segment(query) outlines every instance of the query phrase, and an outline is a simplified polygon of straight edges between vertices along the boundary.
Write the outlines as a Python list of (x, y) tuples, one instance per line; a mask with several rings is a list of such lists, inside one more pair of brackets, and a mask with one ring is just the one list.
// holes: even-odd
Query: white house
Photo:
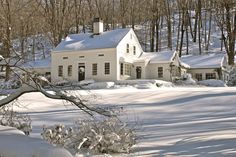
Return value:
[(67, 36), (51, 53), (52, 60), (51, 61), (51, 76), (53, 83), (65, 79), (71, 81), (80, 81), (86, 79), (92, 79), (96, 81), (112, 81), (130, 79), (159, 79), (171, 81), (173, 77), (179, 77), (181, 74), (180, 61), (176, 52), (148, 53), (143, 52), (140, 44), (132, 28), (114, 30), (103, 32), (103, 24), (100, 19), (96, 18), (93, 27), (93, 33), (75, 34)]
[[(146, 79), (156, 79), (168, 81), (172, 81), (176, 78), (180, 78), (183, 73), (186, 73), (186, 69), (189, 68), (183, 64), (182, 64), (176, 51), (163, 51), (161, 52), (149, 52), (147, 53), (143, 52), (141, 56), (136, 60), (134, 62), (134, 66), (136, 67), (136, 71), (140, 68), (143, 72), (142, 73), (141, 78)], [(139, 78), (138, 76), (138, 72), (136, 72), (137, 77), (135, 78)]]
[(211, 53), (213, 54), (199, 55), (189, 55), (181, 57), (182, 62), (183, 62), (189, 65), (190, 67), (188, 71), (188, 73), (191, 73), (193, 78), (199, 81), (203, 80), (212, 79), (217, 79), (225, 81), (228, 81), (229, 79), (229, 68), (227, 60), (227, 55), (224, 53)]

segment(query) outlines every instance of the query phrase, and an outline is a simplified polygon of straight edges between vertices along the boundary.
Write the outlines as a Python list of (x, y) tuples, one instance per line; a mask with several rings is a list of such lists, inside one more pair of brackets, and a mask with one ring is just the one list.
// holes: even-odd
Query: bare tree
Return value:
[(58, 45), (61, 41), (68, 33), (71, 26), (72, 26), (71, 21), (72, 20), (69, 20), (71, 14), (70, 14), (73, 7), (73, 1), (61, 0), (37, 0), (38, 5), (39, 3), (41, 14), (45, 20), (44, 26), (45, 32), (50, 32), (52, 36), (52, 38), (51, 38), (54, 45), (54, 46)]
[(235, 47), (236, 31), (236, 17), (235, 6), (236, 2), (233, 0), (227, 0), (223, 1), (217, 0), (215, 1), (217, 4), (217, 14), (216, 18), (218, 25), (220, 28), (222, 32), (222, 39), (224, 43), (225, 49), (228, 55), (228, 61), (229, 65), (233, 66), (234, 64)]

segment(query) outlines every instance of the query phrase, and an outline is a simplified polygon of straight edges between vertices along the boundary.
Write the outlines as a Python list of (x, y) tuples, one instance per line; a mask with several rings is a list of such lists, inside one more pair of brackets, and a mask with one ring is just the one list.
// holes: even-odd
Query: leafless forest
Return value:
[[(145, 51), (148, 44), (149, 51), (160, 51), (164, 47), (179, 51), (180, 57), (183, 51), (188, 54), (189, 46), (189, 41), (197, 44), (199, 49), (199, 54), (209, 49), (209, 45), (212, 35), (212, 26), (214, 25), (221, 34), (219, 39), (221, 43), (222, 50), (227, 51), (229, 58), (229, 64), (234, 65), (236, 26), (236, 11), (235, 13), (236, 0), (0, 0), (0, 36), (1, 50), (0, 54), (7, 58), (14, 51), (13, 40), (17, 39), (20, 43), (20, 50), (17, 51), (23, 56), (27, 53), (25, 45), (28, 37), (32, 37), (40, 34), (48, 37), (55, 47), (67, 34), (74, 33), (84, 32), (90, 29), (94, 17), (98, 17), (102, 18), (104, 22), (105, 30), (109, 30), (119, 28), (142, 26), (143, 33), (141, 42)], [(162, 30), (166, 29), (165, 38), (164, 38)], [(163, 45), (161, 40), (166, 40)]]

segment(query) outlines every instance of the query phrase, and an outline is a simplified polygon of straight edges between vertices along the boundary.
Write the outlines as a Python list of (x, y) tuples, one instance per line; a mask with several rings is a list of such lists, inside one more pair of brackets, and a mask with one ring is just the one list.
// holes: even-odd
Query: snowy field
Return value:
[[(236, 88), (221, 87), (215, 88), (210, 87), (196, 88), (187, 87), (185, 88), (166, 88), (144, 89), (129, 88), (113, 89), (107, 89), (93, 90), (89, 92), (93, 94), (91, 103), (103, 105), (123, 107), (126, 112), (122, 118), (124, 121), (128, 121), (136, 125), (138, 137), (138, 142), (135, 146), (132, 154), (126, 155), (117, 155), (121, 156), (207, 156), (215, 157), (220, 156), (236, 156), (236, 105), (235, 101), (236, 95)], [(33, 131), (30, 136), (40, 138), (43, 124), (50, 125), (61, 123), (72, 125), (75, 120), (87, 117), (73, 106), (66, 105), (59, 100), (51, 100), (38, 93), (24, 94), (19, 100), (24, 107), (18, 110), (29, 113), (32, 119)]]

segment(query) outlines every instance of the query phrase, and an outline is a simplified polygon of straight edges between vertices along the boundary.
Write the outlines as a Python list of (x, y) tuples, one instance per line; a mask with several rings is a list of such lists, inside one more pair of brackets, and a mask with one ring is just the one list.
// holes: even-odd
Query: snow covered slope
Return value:
[[(84, 91), (81, 94), (95, 93), (97, 99), (90, 103), (111, 106), (123, 107), (126, 111), (122, 119), (136, 124), (137, 132), (139, 138), (132, 154), (126, 155), (123, 154), (119, 156), (151, 156), (208, 156), (212, 157), (225, 156), (236, 156), (236, 108), (235, 104), (236, 88), (229, 88), (225, 87), (213, 88), (208, 87), (200, 88), (193, 88), (187, 87), (185, 88), (172, 88), (140, 89), (130, 88), (116, 89), (94, 90), (88, 93)], [(29, 113), (33, 121), (33, 132), (32, 136), (36, 137), (40, 137), (41, 127), (43, 124), (52, 125), (56, 123), (62, 123), (71, 125), (75, 119), (87, 117), (72, 106), (65, 106), (61, 101), (48, 99), (37, 93), (25, 94), (20, 98), (20, 102), (25, 104), (29, 108), (23, 110)]]

